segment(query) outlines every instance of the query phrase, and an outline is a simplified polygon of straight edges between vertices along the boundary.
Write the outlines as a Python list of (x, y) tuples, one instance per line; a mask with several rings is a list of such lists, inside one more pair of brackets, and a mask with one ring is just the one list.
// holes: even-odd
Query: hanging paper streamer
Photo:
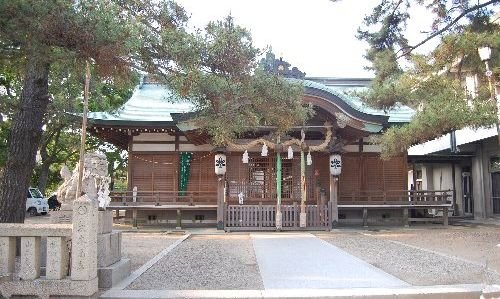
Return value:
[(312, 157), (310, 152), (308, 152), (306, 162), (307, 160), (307, 164), (308, 166), (312, 165)]
[(248, 152), (246, 149), (242, 157), (242, 163), (247, 164), (248, 164), (249, 158)]
[(192, 158), (192, 153), (185, 152), (181, 152), (180, 154), (179, 175), (179, 194), (180, 196), (184, 196), (186, 192), (190, 175), (190, 166)]
[(266, 144), (264, 143), (262, 147), (261, 156), (267, 156), (268, 154), (268, 148)]
[(293, 159), (293, 150), (291, 146), (289, 146), (288, 149), (288, 157), (286, 158), (290, 159)]

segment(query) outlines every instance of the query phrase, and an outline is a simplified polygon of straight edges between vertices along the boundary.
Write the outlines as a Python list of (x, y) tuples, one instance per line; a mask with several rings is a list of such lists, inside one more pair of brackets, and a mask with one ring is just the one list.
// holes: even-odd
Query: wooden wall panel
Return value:
[(373, 191), (380, 190), (384, 190), (384, 183), (383, 162), (378, 155), (363, 155), (361, 159), (362, 159), (362, 190)]
[(214, 192), (217, 191), (217, 177), (214, 170), (214, 155), (210, 155), (206, 152), (194, 152), (192, 158), (190, 168), (190, 177), (188, 183), (187, 191), (210, 191)]
[(131, 183), (132, 188), (136, 185), (139, 191), (145, 191), (149, 192), (154, 191), (177, 191), (177, 159), (177, 153), (159, 154), (141, 154), (135, 153), (129, 157), (130, 160), (130, 167), (132, 167), (131, 176), (132, 174)]
[(133, 155), (128, 158), (130, 162), (128, 166), (132, 168), (131, 175), (131, 184), (132, 188), (136, 186), (138, 190), (145, 191), (153, 191), (152, 180), (152, 170), (151, 163), (144, 161), (142, 156), (137, 155)]
[(178, 162), (178, 158), (177, 153), (172, 154), (164, 155), (152, 155), (155, 162), (153, 166), (153, 191), (177, 191)]
[(243, 164), (241, 160), (241, 155), (237, 155), (234, 153), (227, 155), (226, 177), (227, 189), (227, 196), (230, 198), (237, 198), (238, 193), (243, 192), (247, 189), (241, 186), (243, 182), (248, 182), (248, 164)]
[(344, 154), (342, 157), (342, 171), (339, 180), (339, 192), (342, 194), (347, 194), (361, 190), (361, 175), (360, 170), (361, 160), (358, 154)]
[(384, 186), (384, 190), (407, 190), (407, 165), (406, 156), (399, 156), (383, 162)]
[(326, 197), (328, 201), (329, 195), (329, 186), (330, 182), (329, 167), (329, 153), (312, 153), (313, 163), (312, 168), (312, 172), (315, 178), (314, 185), (319, 187), (325, 191)]
[(339, 191), (341, 195), (348, 196), (359, 191), (399, 191), (407, 189), (407, 169), (406, 156), (395, 157), (389, 160), (381, 160), (378, 153), (347, 153), (342, 156), (343, 163), (342, 172), (340, 178), (340, 182)]

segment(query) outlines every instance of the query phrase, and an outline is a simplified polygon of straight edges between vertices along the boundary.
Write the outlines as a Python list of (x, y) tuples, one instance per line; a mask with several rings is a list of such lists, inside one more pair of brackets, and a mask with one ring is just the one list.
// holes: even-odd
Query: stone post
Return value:
[(47, 237), (47, 252), (48, 252), (46, 261), (46, 279), (52, 279), (57, 280), (62, 279), (66, 276), (67, 268), (67, 251), (66, 238), (60, 237)]
[(21, 237), (21, 263), (19, 277), (23, 280), (33, 280), (40, 277), (40, 266), (41, 262), (40, 249), (40, 237)]
[(0, 282), (4, 276), (10, 279), (14, 271), (15, 264), (16, 244), (16, 237), (0, 237)]
[(87, 195), (84, 195), (73, 202), (73, 221), (72, 244), (72, 252), (71, 256), (72, 260), (71, 271), (71, 280), (77, 280), (88, 281), (97, 278), (97, 237), (98, 211), (97, 202), (90, 199)]

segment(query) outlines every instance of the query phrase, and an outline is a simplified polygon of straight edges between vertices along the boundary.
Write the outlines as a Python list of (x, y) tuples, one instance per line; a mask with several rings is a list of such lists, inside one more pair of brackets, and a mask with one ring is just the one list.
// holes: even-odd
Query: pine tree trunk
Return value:
[(42, 163), (41, 167), (40, 172), (38, 183), (38, 189), (39, 189), (41, 193), (45, 195), (45, 190), (47, 185), (51, 162), (47, 161), (43, 163)]
[(26, 200), (30, 179), (35, 163), (37, 148), (42, 134), (43, 118), (49, 102), (48, 83), (49, 63), (42, 58), (31, 54), (28, 58), (22, 92), (18, 111), (13, 118), (9, 139), (7, 160), (0, 186), (0, 223), (20, 223), (24, 222)]

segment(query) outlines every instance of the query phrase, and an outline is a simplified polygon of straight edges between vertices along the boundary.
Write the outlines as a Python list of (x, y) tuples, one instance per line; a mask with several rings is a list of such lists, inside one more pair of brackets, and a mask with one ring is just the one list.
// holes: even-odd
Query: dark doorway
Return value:
[(472, 194), (472, 179), (470, 169), (467, 167), (462, 170), (462, 188), (463, 200), (464, 214), (467, 215), (473, 215), (474, 210), (474, 206)]
[(492, 192), (493, 210), (493, 214), (500, 214), (500, 172), (494, 172), (491, 174), (492, 178)]

